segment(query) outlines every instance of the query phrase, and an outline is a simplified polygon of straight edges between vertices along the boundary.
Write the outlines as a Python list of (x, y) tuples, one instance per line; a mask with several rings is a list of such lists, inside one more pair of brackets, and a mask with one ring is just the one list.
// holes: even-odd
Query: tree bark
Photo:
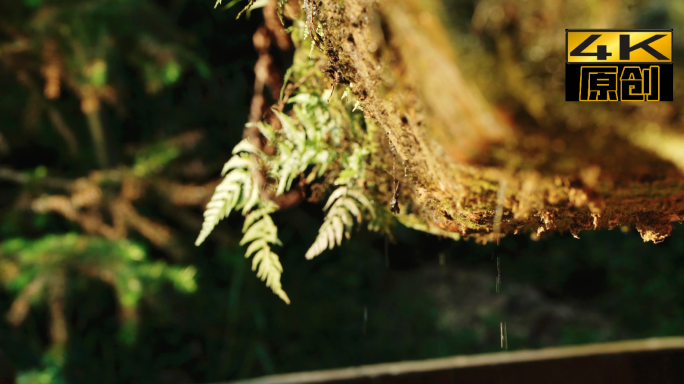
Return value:
[[(378, 126), (377, 137), (382, 149), (375, 154), (370, 167), (388, 172), (373, 172), (380, 186), (390, 173), (399, 183), (400, 220), (410, 226), (437, 233), (455, 233), (485, 241), (497, 240), (499, 234), (527, 232), (537, 237), (546, 231), (569, 231), (577, 237), (579, 231), (618, 226), (636, 226), (645, 241), (661, 242), (672, 230), (671, 222), (684, 219), (684, 124), (681, 109), (682, 92), (678, 90), (682, 80), (675, 56), (675, 102), (637, 103), (590, 103), (566, 102), (564, 84), (565, 28), (614, 28), (643, 27), (642, 19), (659, 10), (611, 1), (546, 2), (493, 0), (474, 3), (460, 0), (325, 0), (318, 2), (317, 21), (333, 80), (353, 83), (352, 92), (361, 102), (366, 118)], [(390, 184), (382, 188), (389, 202), (393, 193)], [(675, 25), (674, 13), (666, 14)]]

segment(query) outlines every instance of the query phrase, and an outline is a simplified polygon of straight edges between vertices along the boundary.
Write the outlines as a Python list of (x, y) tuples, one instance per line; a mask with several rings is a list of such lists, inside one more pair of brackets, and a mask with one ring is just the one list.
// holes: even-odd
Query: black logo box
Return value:
[(673, 101), (673, 63), (659, 64), (651, 63), (647, 64), (627, 63), (612, 63), (608, 64), (598, 63), (574, 63), (570, 64), (566, 63), (566, 78), (565, 82), (566, 94), (566, 101), (579, 101), (581, 66), (610, 67), (618, 67), (618, 76), (617, 87), (618, 95), (621, 95), (620, 81), (619, 77), (622, 71), (625, 66), (638, 66), (643, 69), (647, 69), (651, 66), (656, 66), (660, 67), (660, 101)]

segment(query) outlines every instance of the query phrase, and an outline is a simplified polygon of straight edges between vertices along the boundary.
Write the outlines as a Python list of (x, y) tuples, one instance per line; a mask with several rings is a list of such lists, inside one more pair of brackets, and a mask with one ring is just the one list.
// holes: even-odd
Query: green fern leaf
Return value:
[(375, 213), (373, 207), (373, 206), (368, 198), (361, 191), (354, 189), (348, 189), (346, 193), (349, 196), (354, 197), (357, 201), (361, 203), (362, 207), (366, 208), (371, 214), (374, 218), (375, 217)]
[(335, 206), (330, 210), (329, 214), (335, 216), (339, 217), (342, 221), (347, 231), (351, 229), (353, 227), (353, 223), (354, 223), (353, 219), (349, 212), (349, 211), (340, 206)]
[(233, 154), (237, 154), (241, 152), (245, 152), (252, 153), (259, 155), (261, 153), (260, 152), (257, 147), (252, 144), (248, 139), (244, 139), (238, 143), (234, 148), (232, 152)]
[[(199, 235), (195, 243), (198, 247), (206, 239), (216, 226), (218, 222), (229, 215), (235, 208), (240, 206), (241, 200), (246, 201), (247, 192), (252, 188), (251, 172), (243, 168), (233, 168), (225, 177), (217, 187), (213, 195), (204, 212), (204, 221)], [(241, 161), (236, 161), (234, 156), (227, 164), (233, 162), (231, 168)]]
[(248, 212), (259, 203), (260, 195), (260, 190), (259, 186), (257, 182), (253, 182), (250, 195), (247, 199), (243, 208), (242, 213), (244, 215)]
[(321, 231), (323, 228), (323, 227), (319, 230), (319, 234), (316, 239), (314, 243), (310, 248), (305, 255), (306, 259), (311, 259), (316, 256), (321, 254), (328, 246), (328, 240), (327, 236), (323, 236), (323, 232)]
[(270, 142), (275, 145), (276, 139), (275, 130), (268, 124), (261, 122), (257, 122), (259, 123), (249, 123), (245, 126), (250, 127), (257, 127), (262, 135)]
[(255, 222), (265, 216), (276, 211), (278, 207), (275, 203), (269, 201), (265, 205), (258, 209), (254, 210), (247, 215), (244, 223), (242, 231), (244, 232)]
[(348, 189), (347, 187), (341, 187), (339, 188), (338, 188), (330, 195), (328, 200), (326, 204), (323, 209), (324, 211), (328, 210), (333, 203), (340, 197), (346, 194)]
[[(285, 25), (283, 17), (283, 10), (285, 3), (287, 3), (288, 0), (278, 0), (277, 5), (277, 14), (283, 26)], [(282, 98), (282, 92), (281, 94), (281, 100)], [(287, 82), (287, 80), (284, 81)]]
[(283, 269), (281, 264), (280, 264), (278, 256), (267, 247), (261, 250), (258, 255), (260, 262), (257, 273), (257, 277), (266, 282), (266, 286), (272, 289), (273, 292), (277, 294), (280, 298), (288, 304), (290, 304), (290, 300), (289, 298), (282, 288), (280, 280)]
[(224, 166), (221, 173), (221, 176), (225, 176), (226, 173), (232, 169), (239, 168), (248, 168), (250, 164), (250, 160), (242, 157), (237, 156), (233, 156)]
[(239, 19), (242, 14), (250, 9), (255, 2), (257, 0), (249, 0), (249, 2), (238, 14), (236, 18), (237, 19)]
[(331, 250), (334, 248), (335, 244), (335, 233), (334, 228), (332, 224), (332, 219), (330, 222), (324, 223), (326, 224), (326, 228), (325, 233), (328, 239), (328, 249)]
[(359, 223), (363, 218), (361, 209), (368, 211), (373, 218), (375, 217), (374, 209), (369, 199), (359, 190), (349, 188), (345, 186), (337, 189), (331, 194), (323, 210), (328, 210), (324, 223), (320, 227), (318, 236), (305, 255), (308, 260), (320, 254), (326, 249), (333, 249), (335, 245), (340, 246), (344, 237), (349, 238), (354, 222), (353, 217), (354, 215)]
[(333, 216), (330, 222), (335, 234), (336, 245), (339, 246), (341, 245), (343, 238), (344, 229), (344, 225), (340, 217), (336, 216)]
[(294, 121), (290, 117), (283, 113), (277, 110), (273, 109), (273, 111), (276, 115), (280, 121), (284, 132), (287, 137), (295, 146), (299, 152), (304, 151), (306, 136), (305, 132), (298, 130)]
[(361, 221), (362, 219), (362, 215), (361, 211), (358, 207), (356, 202), (354, 200), (347, 198), (340, 198), (337, 203), (345, 208), (351, 213), (355, 215), (357, 219), (357, 221)]
[[(284, 97), (284, 93), (289, 81), (292, 74), (293, 70), (294, 67), (289, 67), (285, 73), (283, 80), (283, 84), (280, 91), (279, 100), (282, 101)], [(282, 17), (282, 12), (281, 1), (279, 1), (278, 14), (282, 23), (284, 24)]]
[(318, 131), (316, 127), (316, 124), (312, 118), (312, 114), (306, 113), (304, 109), (297, 106), (293, 108), (296, 117), (299, 122), (304, 126), (307, 136), (308, 140), (316, 140), (318, 135), (317, 134)]
[(251, 255), (267, 246), (268, 248), (268, 242), (264, 239), (259, 239), (257, 240), (252, 242), (248, 247), (245, 253), (245, 258), (249, 258)]
[(290, 303), (289, 299), (282, 287), (280, 280), (283, 269), (281, 264), (277, 255), (271, 251), (269, 244), (281, 244), (277, 236), (277, 228), (269, 215), (279, 207), (273, 202), (267, 202), (265, 206), (252, 211), (247, 215), (243, 229), (244, 235), (239, 245), (250, 243), (246, 251), (245, 257), (253, 256), (252, 263), (252, 269), (257, 270), (257, 277), (264, 281), (269, 288), (288, 304)]
[(262, 238), (271, 243), (276, 244), (280, 242), (277, 238), (277, 229), (270, 216), (266, 215), (260, 220), (253, 224), (245, 233), (241, 241), (240, 240), (240, 245), (243, 245), (252, 241)]

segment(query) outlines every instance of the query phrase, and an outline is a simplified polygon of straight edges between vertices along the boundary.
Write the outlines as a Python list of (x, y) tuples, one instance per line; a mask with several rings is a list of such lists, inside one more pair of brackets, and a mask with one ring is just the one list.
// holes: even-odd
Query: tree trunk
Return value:
[[(665, 18), (657, 27), (664, 28), (684, 19), (682, 10), (650, 7), (609, 1), (544, 2), (528, 1), (485, 0), (475, 3), (462, 0), (323, 0), (316, 4), (320, 35), (330, 63), (329, 71), (337, 81), (353, 83), (352, 92), (361, 102), (366, 118), (376, 124), (382, 150), (374, 156), (372, 167), (388, 171), (399, 183), (400, 220), (410, 226), (437, 233), (456, 233), (489, 242), (506, 233), (531, 232), (534, 238), (546, 231), (569, 231), (576, 237), (581, 230), (620, 226), (636, 226), (645, 241), (661, 242), (672, 230), (671, 222), (684, 218), (684, 126), (681, 111), (681, 69), (675, 67), (675, 102), (635, 103), (585, 103), (565, 101), (565, 28), (644, 28), (651, 19)], [(387, 179), (385, 172), (374, 172), (375, 177)], [(394, 191), (385, 187), (387, 202)]]

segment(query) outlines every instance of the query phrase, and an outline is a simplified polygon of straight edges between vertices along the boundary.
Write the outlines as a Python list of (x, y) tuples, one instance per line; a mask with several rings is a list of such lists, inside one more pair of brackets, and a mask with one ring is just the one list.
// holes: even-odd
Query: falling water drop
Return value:
[(495, 213), (494, 224), (494, 232), (496, 237), (497, 247), (499, 244), (500, 238), (501, 224), (503, 213), (503, 205), (505, 201), (506, 179), (501, 179), (500, 186), (497, 195), (497, 204)]
[(499, 293), (500, 290), (501, 278), (500, 259), (501, 258), (497, 257), (497, 272), (496, 289), (496, 293)]

